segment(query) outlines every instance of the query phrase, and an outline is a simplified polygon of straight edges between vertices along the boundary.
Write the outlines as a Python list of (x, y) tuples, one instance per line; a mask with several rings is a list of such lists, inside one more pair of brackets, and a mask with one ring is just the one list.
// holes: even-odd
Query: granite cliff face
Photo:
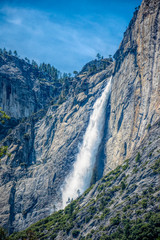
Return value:
[[(135, 12), (118, 50), (114, 56), (115, 61), (107, 60), (93, 61), (85, 66), (76, 78), (71, 81), (56, 86), (52, 81), (30, 65), (14, 57), (1, 56), (0, 61), (0, 82), (1, 86), (0, 93), (0, 106), (15, 120), (15, 124), (8, 123), (0, 129), (3, 134), (1, 145), (8, 146), (8, 154), (1, 159), (0, 178), (0, 224), (7, 228), (10, 232), (21, 230), (40, 219), (52, 213), (61, 201), (61, 188), (66, 176), (70, 173), (89, 120), (94, 103), (102, 92), (109, 78), (113, 75), (111, 95), (107, 104), (105, 126), (93, 174), (93, 182), (99, 179), (106, 173), (120, 164), (126, 159), (131, 157), (141, 145), (148, 133), (149, 129), (159, 119), (160, 113), (160, 55), (159, 51), (160, 37), (160, 1), (143, 1), (140, 9)], [(9, 132), (4, 130), (9, 128), (9, 124), (13, 127)]]
[[(55, 92), (55, 87), (51, 82), (50, 76), (46, 76), (31, 65), (20, 59), (16, 57), (6, 55), (0, 55), (0, 107), (12, 117), (18, 119), (22, 118), (27, 117), (41, 109), (42, 109), (51, 101), (54, 96)], [(45, 78), (48, 81), (44, 81)]]
[(41, 220), (34, 224), (24, 231), (11, 235), (9, 239), (14, 240), (20, 240), (24, 238), (41, 239), (54, 239), (59, 240), (64, 239), (71, 240), (75, 239), (84, 240), (90, 239), (97, 240), (119, 240), (123, 239), (127, 240), (142, 239), (148, 239), (146, 240), (157, 239), (160, 235), (160, 211), (159, 207), (160, 197), (160, 186), (159, 182), (160, 172), (160, 140), (159, 136), (160, 130), (160, 121), (157, 121), (150, 129), (144, 138), (141, 144), (130, 158), (113, 170), (108, 172), (103, 178), (93, 185), (81, 196), (74, 201), (67, 205), (65, 209), (54, 213), (46, 218)]
[[(61, 202), (61, 188), (65, 178), (70, 171), (76, 155), (78, 151), (78, 147), (82, 140), (83, 135), (88, 123), (90, 114), (94, 103), (97, 98), (101, 93), (112, 73), (112, 61), (108, 60), (108, 68), (95, 74), (89, 74), (84, 71), (75, 79), (69, 85), (69, 92), (67, 96), (59, 96), (61, 100), (50, 104), (39, 111), (22, 120), (2, 141), (3, 146), (9, 146), (8, 150), (9, 158), (7, 155), (2, 159), (1, 164), (0, 178), (1, 184), (1, 191), (6, 193), (1, 198), (1, 223), (12, 232), (14, 230), (24, 229), (32, 223), (50, 214), (59, 206), (56, 204)], [(10, 110), (5, 112), (11, 114)], [(54, 84), (50, 86), (54, 89)], [(26, 98), (31, 96), (26, 94)]]
[(106, 147), (106, 154), (107, 158), (106, 171), (108, 166), (113, 168), (118, 164), (123, 161), (124, 158), (130, 157), (133, 152), (140, 144), (147, 132), (147, 126), (154, 124), (157, 119), (159, 119), (160, 113), (160, 54), (159, 50), (160, 44), (160, 1), (146, 1), (148, 0), (142, 2), (140, 9), (134, 13), (133, 19), (131, 21), (118, 50), (115, 54), (115, 63), (111, 99), (111, 109)]

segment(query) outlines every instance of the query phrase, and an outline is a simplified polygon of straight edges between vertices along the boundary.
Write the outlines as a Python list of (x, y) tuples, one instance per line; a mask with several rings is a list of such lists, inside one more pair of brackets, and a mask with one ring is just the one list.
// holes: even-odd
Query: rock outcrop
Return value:
[(10, 233), (24, 229), (33, 223), (45, 217), (53, 212), (61, 201), (61, 188), (65, 178), (72, 168), (92, 111), (93, 104), (100, 95), (111, 75), (113, 75), (112, 84), (112, 90), (106, 110), (106, 122), (98, 154), (94, 172), (96, 180), (100, 179), (104, 174), (135, 154), (138, 149), (146, 138), (149, 130), (160, 117), (160, 56), (159, 52), (160, 32), (160, 1), (144, 0), (139, 10), (135, 12), (118, 50), (115, 55), (115, 62), (105, 59), (97, 61), (93, 61), (85, 66), (80, 73), (72, 80), (56, 86), (51, 80), (49, 76), (46, 76), (30, 65), (15, 57), (0, 57), (0, 82), (1, 86), (0, 93), (0, 105), (16, 122), (8, 133), (4, 130), (1, 145), (8, 146), (8, 154), (3, 157), (0, 168), (0, 224), (8, 229)]

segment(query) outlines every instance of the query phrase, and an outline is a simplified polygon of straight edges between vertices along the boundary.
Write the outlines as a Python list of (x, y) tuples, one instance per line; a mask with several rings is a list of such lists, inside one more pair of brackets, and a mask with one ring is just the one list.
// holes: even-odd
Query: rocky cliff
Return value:
[(160, 186), (159, 182), (160, 170), (160, 140), (159, 136), (160, 130), (160, 121), (157, 121), (150, 129), (144, 138), (140, 146), (132, 155), (130, 159), (126, 159), (124, 163), (113, 170), (108, 172), (103, 178), (94, 185), (93, 185), (81, 196), (76, 200), (71, 203), (63, 210), (58, 211), (46, 218), (34, 224), (24, 231), (11, 235), (9, 239), (14, 240), (27, 239), (54, 239), (59, 240), (64, 239), (71, 240), (75, 239), (84, 240), (90, 239), (97, 240), (119, 240), (123, 239), (128, 240), (140, 239), (145, 239), (149, 240), (154, 239), (159, 239), (160, 233), (160, 211), (159, 207), (160, 195)]
[(124, 158), (128, 158), (140, 144), (147, 132), (147, 126), (153, 125), (158, 118), (159, 120), (160, 112), (160, 54), (159, 50), (160, 38), (160, 1), (146, 1), (148, 0), (142, 2), (140, 9), (135, 12), (132, 20), (131, 21), (118, 50), (115, 54), (115, 62), (114, 73), (111, 97), (111, 106), (109, 124), (107, 139), (105, 147), (106, 147), (106, 154), (107, 158), (106, 171), (108, 166), (114, 168), (117, 164), (122, 163)]
[(52, 84), (50, 76), (45, 75), (36, 68), (22, 60), (17, 57), (11, 56), (5, 54), (0, 56), (0, 107), (12, 117), (18, 119), (27, 117), (41, 109), (43, 109), (51, 100), (54, 96), (56, 91), (56, 87)]
[[(47, 95), (50, 104), (45, 105), (46, 102), (41, 99), (44, 108), (37, 112), (36, 111), (23, 120), (24, 115), (22, 113), (20, 123), (15, 127), (10, 130), (10, 134), (5, 137), (1, 142), (4, 146), (8, 146), (8, 153), (1, 161), (1, 169), (0, 173), (1, 191), (6, 193), (1, 198), (1, 223), (12, 232), (14, 230), (24, 229), (32, 223), (48, 215), (53, 212), (58, 202), (61, 202), (61, 187), (65, 178), (70, 171), (83, 136), (85, 130), (88, 123), (90, 114), (92, 111), (93, 104), (106, 84), (107, 79), (112, 75), (112, 61), (108, 60), (107, 68), (102, 71), (94, 73), (88, 73), (84, 70), (77, 78), (73, 79), (71, 83), (66, 83), (64, 89), (61, 85), (58, 101), (51, 101), (54, 97), (54, 91), (51, 95)], [(47, 80), (42, 85), (49, 87), (51, 92), (55, 88), (55, 84), (51, 83)], [(36, 69), (36, 75), (33, 73), (33, 82), (35, 85), (37, 74), (41, 74)], [(23, 89), (28, 103), (31, 95)], [(18, 112), (20, 108), (16, 107), (14, 118), (19, 118)], [(12, 118), (12, 110), (3, 108), (9, 114)], [(16, 80), (20, 82), (17, 87), (21, 95), (20, 87), (22, 79)], [(16, 98), (13, 91), (9, 94), (11, 99)], [(67, 95), (63, 94), (69, 84), (69, 91)], [(39, 89), (41, 84), (41, 79), (37, 79)], [(10, 80), (10, 75), (8, 79), (1, 78), (6, 82)], [(11, 107), (15, 101), (10, 101)], [(32, 92), (31, 86), (27, 87)], [(21, 66), (17, 69), (21, 72)], [(33, 102), (33, 106), (36, 106), (36, 102)], [(14, 65), (15, 58), (12, 60)], [(26, 77), (26, 72), (23, 73)]]
[(9, 229), (10, 232), (21, 230), (40, 219), (52, 213), (61, 201), (61, 188), (65, 178), (71, 170), (88, 123), (94, 103), (101, 93), (111, 75), (113, 76), (111, 95), (107, 104), (105, 125), (93, 175), (93, 182), (99, 179), (111, 169), (122, 163), (126, 159), (132, 157), (146, 138), (149, 130), (158, 120), (160, 115), (160, 56), (159, 52), (160, 32), (160, 1), (144, 0), (139, 10), (135, 12), (118, 50), (114, 57), (114, 63), (110, 59), (97, 62), (93, 61), (85, 66), (77, 77), (68, 82), (57, 86), (50, 80), (49, 76), (44, 80), (44, 74), (15, 57), (1, 57), (0, 64), (1, 85), (0, 94), (1, 98), (0, 105), (12, 118), (18, 120), (9, 132), (3, 130), (3, 138), (0, 145), (8, 146), (8, 154), (1, 159), (0, 180), (0, 224)]

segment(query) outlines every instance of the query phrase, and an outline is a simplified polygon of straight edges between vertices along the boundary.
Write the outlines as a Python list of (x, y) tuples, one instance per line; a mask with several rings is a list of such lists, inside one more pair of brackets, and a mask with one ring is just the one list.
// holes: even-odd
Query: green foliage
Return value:
[(143, 208), (146, 209), (147, 207), (147, 201), (148, 203), (147, 199), (143, 199), (141, 202)]
[(130, 205), (129, 204), (123, 207), (123, 212), (126, 212), (129, 208), (130, 210)]
[(88, 213), (86, 217), (85, 218), (85, 223), (87, 223), (91, 220), (89, 219), (92, 219), (94, 215), (97, 211), (96, 207), (92, 206), (90, 206), (88, 210), (87, 208), (87, 213)]
[(8, 240), (7, 234), (5, 230), (0, 226), (0, 240)]
[(14, 54), (17, 58), (18, 55), (16, 50), (15, 49)]
[(138, 163), (140, 162), (140, 157), (141, 157), (139, 152), (138, 151), (136, 158), (135, 157), (135, 162)]
[[(31, 63), (33, 69), (36, 69), (40, 71), (45, 75), (43, 76), (49, 75), (51, 78), (52, 82), (60, 84), (64, 83), (67, 80), (72, 80), (71, 73), (63, 73), (63, 74), (55, 68), (55, 67), (48, 63), (49, 64), (44, 63), (44, 62), (39, 65), (37, 64), (35, 60), (32, 60)], [(0, 54), (6, 56), (4, 55), (12, 56), (19, 57), (17, 51), (15, 50), (12, 55), (12, 51), (10, 50), (8, 51), (7, 52), (5, 48), (3, 49), (4, 50), (0, 49)], [(28, 64), (30, 64), (30, 61), (26, 56), (23, 61), (24, 61)], [(43, 78), (39, 80), (41, 81), (45, 80)], [(78, 73), (77, 71), (74, 72)], [(3, 123), (3, 120), (2, 121)]]
[(5, 156), (5, 155), (9, 156), (11, 155), (7, 153), (8, 150), (8, 146), (1, 146), (0, 149), (0, 161), (1, 159), (1, 158)]
[[(70, 221), (70, 217), (68, 214), (64, 214), (64, 212), (65, 211), (61, 210), (57, 212), (46, 218), (41, 220), (34, 224), (30, 227), (22, 232), (18, 233), (15, 233), (10, 236), (10, 239), (14, 240), (22, 238), (27, 238), (27, 231), (31, 231), (37, 238), (38, 239), (40, 239), (40, 236), (45, 238), (45, 237), (51, 230), (51, 233), (50, 234), (54, 237), (57, 232), (62, 231), (66, 232), (69, 231), (69, 227), (71, 230), (71, 225), (70, 225), (73, 220), (72, 217)], [(43, 230), (44, 228), (45, 230), (45, 231)], [(53, 239), (55, 238), (51, 238)]]
[(124, 171), (128, 168), (129, 164), (128, 163), (124, 165), (122, 165), (122, 168)]
[(60, 73), (55, 67), (50, 65), (51, 64), (45, 64), (43, 61), (42, 65), (41, 63), (38, 68), (41, 72), (49, 74), (53, 79), (54, 81), (58, 80)]
[(90, 231), (90, 234), (89, 232), (85, 238), (85, 240), (92, 240), (92, 233)]
[(27, 57), (26, 58), (25, 56), (25, 60), (29, 65), (30, 61)]
[(86, 215), (85, 220), (86, 225), (90, 220), (92, 217), (91, 215), (87, 216)]
[(103, 234), (101, 240), (105, 239), (108, 240), (151, 240), (156, 239), (154, 240), (159, 240), (160, 238), (160, 213), (150, 213), (149, 215), (145, 217), (141, 220), (140, 218), (135, 221), (130, 221), (128, 218), (124, 223), (124, 224), (123, 228), (118, 227), (116, 231), (109, 236), (106, 235), (108, 235), (108, 231), (106, 234)]
[(137, 167), (134, 167), (132, 172), (133, 172), (135, 175), (138, 171)]
[(30, 229), (29, 228), (26, 232), (27, 236), (28, 239), (31, 240), (38, 240), (35, 232), (34, 232)]
[(159, 214), (153, 214), (148, 220), (148, 221), (146, 224), (144, 221), (136, 224), (135, 222), (131, 228), (130, 233), (130, 239), (147, 239), (145, 240), (157, 239), (159, 235), (160, 238), (160, 218)]
[(72, 202), (66, 206), (64, 210), (64, 213), (70, 215), (68, 216), (72, 216), (74, 210), (75, 204), (75, 202)]
[(33, 67), (38, 69), (38, 63), (37, 65), (36, 61), (32, 60), (32, 65)]
[(102, 184), (98, 186), (98, 191), (100, 192), (105, 188), (104, 184)]
[(97, 53), (96, 57), (98, 60), (102, 59), (101, 55), (99, 54), (101, 53)]
[(149, 123), (146, 128), (148, 131), (151, 127), (151, 124)]
[(12, 55), (12, 51), (10, 49), (8, 53), (10, 56)]
[(126, 187), (126, 185), (124, 181), (122, 181), (121, 184), (121, 188), (123, 191)]
[(102, 178), (102, 182), (105, 182), (105, 186), (108, 187), (110, 187), (117, 178), (119, 177), (123, 170), (123, 167), (122, 166), (118, 166), (117, 168), (109, 172), (106, 176)]
[(96, 207), (92, 206), (89, 208), (89, 212), (92, 216), (93, 215), (96, 213)]
[(54, 232), (51, 236), (51, 240), (54, 240), (57, 236), (56, 232), (55, 234)]
[(110, 209), (109, 208), (105, 208), (101, 216), (101, 219), (103, 219), (110, 213)]
[(154, 173), (156, 174), (160, 174), (160, 158), (158, 159), (157, 159), (155, 163), (151, 168), (152, 168)]
[(85, 191), (83, 195), (85, 196), (91, 191), (94, 186), (93, 184), (92, 186)]
[(111, 238), (105, 234), (103, 234), (100, 238), (100, 240), (111, 240)]
[(101, 212), (110, 201), (112, 197), (111, 196), (107, 194), (108, 195), (106, 195), (100, 199), (100, 204), (99, 209)]
[(116, 216), (111, 218), (110, 220), (110, 224), (113, 225), (119, 225), (121, 221), (121, 219), (118, 213)]
[[(118, 204), (111, 206), (113, 203), (113, 198), (119, 197), (121, 192), (126, 189), (126, 183), (125, 181), (127, 177), (123, 171), (123, 165), (116, 168), (116, 169), (108, 173), (100, 182), (97, 189), (96, 188), (97, 184), (94, 189), (98, 192), (96, 199), (91, 198), (87, 203), (83, 204), (82, 205), (84, 197), (93, 187), (93, 186), (84, 193), (81, 197), (67, 205), (65, 209), (60, 211), (56, 212), (47, 218), (41, 220), (37, 223), (32, 225), (29, 229), (33, 232), (38, 239), (55, 239), (59, 232), (61, 232), (65, 239), (67, 235), (72, 238), (84, 239), (83, 234), (85, 228), (87, 227), (84, 225), (89, 223), (92, 218), (95, 222), (100, 224), (100, 228), (88, 234), (85, 239), (94, 239), (128, 240), (154, 239), (158, 238), (156, 234), (160, 231), (157, 226), (159, 226), (154, 217), (155, 213), (153, 208), (151, 214), (143, 215), (150, 209), (149, 206), (154, 206), (155, 202), (157, 204), (160, 199), (154, 196), (155, 192), (160, 190), (160, 188), (155, 188), (151, 185), (144, 189), (143, 195), (138, 195), (133, 193), (134, 195), (132, 199), (129, 196)], [(27, 235), (26, 231), (9, 236), (11, 240), (17, 240), (22, 239), (22, 236), (27, 239)], [(152, 167), (152, 169), (157, 169), (159, 166), (159, 161), (158, 159)], [(116, 180), (120, 175), (121, 183), (122, 184), (116, 185)], [(137, 186), (133, 183), (128, 191), (133, 189)], [(136, 213), (136, 220), (131, 220), (135, 215)], [(150, 227), (153, 223), (153, 228), (151, 231)], [(143, 233), (143, 228), (148, 234)], [(104, 221), (108, 224), (104, 227)], [(146, 231), (146, 225), (149, 229)], [(106, 187), (108, 183), (110, 187)], [(127, 196), (127, 192), (123, 195)], [(81, 230), (82, 228), (82, 234), (80, 234)], [(153, 237), (151, 239), (147, 236)], [(117, 212), (118, 208), (120, 212)], [(125, 165), (128, 164), (126, 161)], [(157, 211), (159, 211), (157, 206)], [(124, 213), (122, 217), (122, 212)]]
[(69, 223), (66, 225), (66, 229), (65, 229), (67, 234), (69, 234), (70, 230), (73, 229), (74, 225), (73, 223)]
[(1, 110), (1, 107), (0, 110), (0, 120), (3, 125), (5, 122), (5, 120), (9, 120), (10, 118), (5, 112)]
[(118, 166), (117, 168), (111, 171), (112, 174), (117, 175), (118, 173), (118, 177), (120, 175), (121, 171), (121, 166)]
[(78, 71), (74, 70), (76, 71), (73, 71), (73, 73), (75, 76), (78, 75)]
[(79, 230), (73, 230), (72, 233), (73, 238), (77, 238), (80, 232)]

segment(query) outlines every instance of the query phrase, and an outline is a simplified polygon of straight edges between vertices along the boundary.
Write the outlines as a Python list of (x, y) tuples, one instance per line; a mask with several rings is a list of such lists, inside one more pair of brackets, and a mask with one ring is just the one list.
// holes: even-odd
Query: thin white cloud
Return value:
[(8, 22), (12, 23), (10, 24), (21, 25), (21, 23), (22, 23), (20, 18), (14, 18), (12, 19), (8, 19)]
[[(105, 29), (103, 24), (98, 23), (86, 18), (82, 20), (80, 16), (73, 22), (65, 22), (55, 18), (50, 14), (45, 12), (32, 9), (20, 8), (16, 8), (6, 6), (0, 9), (0, 14), (3, 14), (3, 20), (1, 23), (0, 37), (2, 41), (1, 47), (13, 48), (17, 50), (21, 56), (26, 56), (33, 59), (39, 59), (39, 62), (46, 61), (56, 65), (56, 67), (63, 71), (72, 71), (75, 69), (80, 70), (80, 68), (87, 60), (95, 58), (96, 53), (99, 52), (104, 56), (113, 52), (117, 46), (117, 38), (110, 40), (114, 31), (113, 26), (110, 19)], [(4, 44), (7, 46), (2, 46)]]

